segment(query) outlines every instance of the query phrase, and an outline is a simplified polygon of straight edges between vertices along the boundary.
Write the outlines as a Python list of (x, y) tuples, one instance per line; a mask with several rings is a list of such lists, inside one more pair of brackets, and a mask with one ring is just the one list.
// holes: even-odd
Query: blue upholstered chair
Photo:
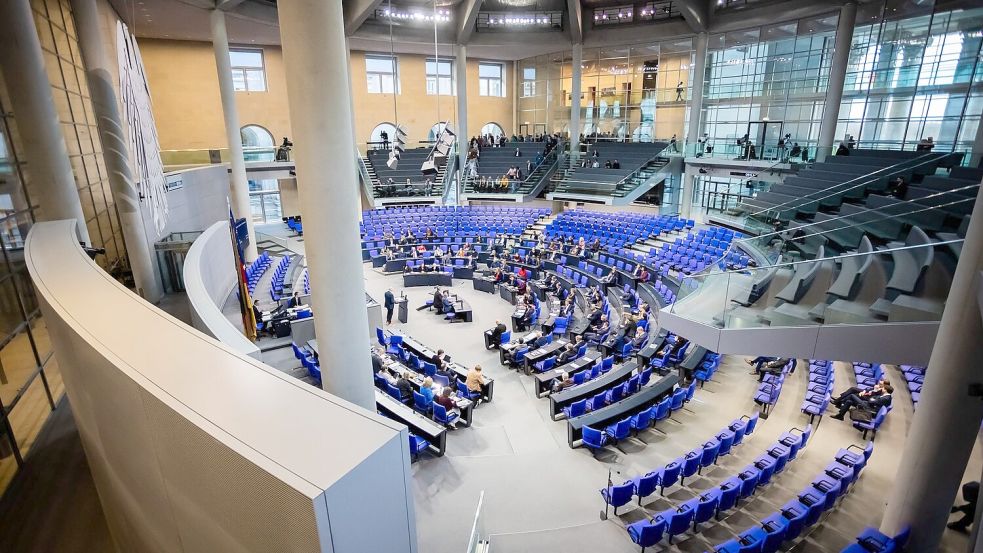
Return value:
[(652, 519), (643, 519), (628, 526), (627, 530), (632, 541), (641, 548), (642, 553), (644, 553), (645, 549), (653, 546), (660, 542), (667, 528), (667, 521), (658, 515)]
[(608, 436), (602, 431), (593, 428), (589, 426), (582, 426), (582, 441), (583, 445), (593, 452), (593, 451), (601, 449), (608, 441)]
[(634, 486), (633, 482), (629, 481), (620, 485), (613, 485), (607, 488), (599, 490), (606, 503), (614, 508), (614, 514), (617, 515), (618, 508), (629, 503), (634, 493)]

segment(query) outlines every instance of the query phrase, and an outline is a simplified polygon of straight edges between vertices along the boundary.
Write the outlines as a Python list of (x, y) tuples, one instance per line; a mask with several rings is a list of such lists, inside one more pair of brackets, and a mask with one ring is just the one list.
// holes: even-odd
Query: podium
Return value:
[(397, 317), (400, 323), (406, 323), (408, 319), (408, 298), (405, 296), (401, 296), (397, 301)]

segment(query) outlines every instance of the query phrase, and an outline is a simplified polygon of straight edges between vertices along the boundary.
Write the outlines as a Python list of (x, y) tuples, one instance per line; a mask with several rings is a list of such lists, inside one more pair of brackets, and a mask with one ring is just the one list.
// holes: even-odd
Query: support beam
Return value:
[[(344, 30), (345, 36), (352, 36), (382, 3), (382, 0), (345, 0), (343, 3), (344, 25)], [(328, 1), (337, 1), (335, 0), (325, 0)]]
[(368, 349), (370, 345), (358, 221), (360, 213), (353, 207), (358, 203), (357, 170), (353, 148), (355, 141), (352, 122), (350, 75), (348, 69), (348, 52), (342, 27), (341, 4), (338, 0), (281, 0), (278, 5), (282, 47), (292, 130), (295, 140), (297, 182), (307, 248), (308, 269), (312, 286), (312, 303), (323, 386), (326, 391), (373, 412), (376, 408), (371, 362)]
[(245, 257), (244, 262), (249, 263), (257, 258), (256, 237), (250, 209), (248, 185), (245, 168), (235, 93), (231, 70), (231, 64), (225, 18), (225, 13), (219, 10), (212, 10), (210, 16), (212, 38), (214, 51), (230, 161), (230, 195), (233, 214), (237, 218), (245, 218), (249, 244), (244, 253)]
[(463, 185), (466, 174), (466, 167), (470, 137), (468, 126), (467, 64), (467, 48), (463, 45), (457, 45), (454, 52), (455, 56), (457, 99), (457, 119), (456, 128), (459, 157), (459, 167), (457, 183), (458, 189), (455, 196), (459, 205), (462, 191), (463, 193)]
[(107, 57), (103, 44), (103, 36), (99, 24), (99, 15), (95, 0), (72, 0), (72, 7), (75, 19), (80, 47), (85, 65), (88, 87), (102, 146), (102, 151), (112, 195), (117, 208), (130, 266), (133, 276), (137, 293), (152, 303), (159, 301), (162, 295), (162, 286), (155, 272), (150, 245), (141, 213), (139, 193), (131, 171), (127, 141), (118, 107), (113, 75), (116, 64)]
[(970, 396), (970, 386), (981, 384), (979, 361), (983, 354), (983, 328), (979, 292), (983, 276), (983, 188), (977, 195), (976, 202), (949, 292), (938, 333), (927, 369), (918, 407), (908, 432), (898, 471), (893, 481), (900, 484), (891, 488), (881, 530), (893, 535), (909, 524), (913, 529), (907, 551), (938, 551), (942, 535), (945, 530), (950, 508), (954, 501), (983, 420), (983, 399)]
[(686, 22), (692, 29), (695, 33), (704, 33), (708, 31), (709, 27), (709, 4), (707, 0), (677, 0), (677, 5), (680, 12)]
[(850, 2), (841, 8), (835, 37), (834, 48), (829, 75), (827, 92), (819, 134), (818, 147), (816, 154), (817, 161), (822, 161), (832, 151), (842, 97), (857, 12), (857, 6), (856, 2)]
[(583, 46), (579, 43), (575, 43), (572, 48), (571, 111), (569, 129), (570, 127), (570, 155), (573, 160), (579, 158), (580, 148), (580, 135), (581, 127), (580, 116), (581, 112), (582, 64)]
[(694, 63), (689, 72), (689, 77), (691, 81), (691, 89), (690, 110), (688, 130), (685, 138), (686, 146), (684, 153), (688, 155), (691, 150), (688, 146), (697, 144), (700, 134), (701, 117), (706, 69), (706, 60), (708, 48), (708, 35), (705, 31), (697, 35), (695, 43)]
[[(26, 170), (31, 179), (32, 196), (31, 201), (40, 207), (34, 215), (38, 221), (69, 219), (76, 219), (79, 239), (89, 244), (89, 237), (58, 113), (56, 109), (31, 6), (28, 0), (2, 0), (0, 4), (0, 69), (3, 73), (22, 144), (19, 153), (26, 162)], [(27, 209), (27, 205), (14, 207)]]
[(457, 44), (466, 45), (469, 41), (474, 32), (475, 24), (483, 0), (465, 0), (457, 7), (455, 18), (455, 25), (457, 25)]
[(244, 2), (246, 0), (216, 0), (215, 5), (215, 9), (228, 12), (234, 9)]
[(580, 0), (567, 0), (568, 20), (568, 25), (572, 44), (578, 45), (583, 42), (583, 23), (582, 8)]

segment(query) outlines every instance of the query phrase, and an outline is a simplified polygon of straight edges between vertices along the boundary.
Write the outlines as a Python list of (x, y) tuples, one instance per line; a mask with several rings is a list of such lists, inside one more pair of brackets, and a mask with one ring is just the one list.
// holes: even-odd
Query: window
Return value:
[(230, 49), (231, 68), (235, 90), (251, 92), (266, 91), (266, 86), (263, 53), (260, 49)]
[(453, 69), (451, 60), (428, 58), (426, 61), (426, 86), (428, 95), (454, 95), (454, 80)]
[(504, 69), (502, 64), (496, 63), (479, 63), (479, 96), (485, 96), (504, 97)]
[(496, 123), (491, 122), (486, 124), (482, 127), (480, 132), (481, 136), (492, 136), (496, 138), (505, 134), (502, 127)]
[(244, 154), (245, 161), (273, 161), (275, 157), (276, 144), (272, 135), (268, 130), (261, 126), (252, 124), (241, 127), (240, 133)]
[(536, 95), (536, 67), (525, 67), (523, 70), (522, 95), (524, 97), (531, 97)]
[(398, 67), (398, 60), (395, 56), (381, 55), (366, 55), (365, 60), (366, 65), (367, 85), (368, 93), (377, 94), (391, 94), (399, 91)]

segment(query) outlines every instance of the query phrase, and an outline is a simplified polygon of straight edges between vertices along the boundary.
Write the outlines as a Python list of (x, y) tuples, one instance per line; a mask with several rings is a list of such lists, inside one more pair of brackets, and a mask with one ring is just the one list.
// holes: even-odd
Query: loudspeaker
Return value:
[(421, 172), (425, 175), (434, 175), (438, 172), (436, 166), (432, 159), (428, 159), (423, 162), (421, 168)]
[(447, 122), (449, 123), (446, 123), (444, 128), (444, 132), (448, 134), (452, 137), (456, 135), (455, 134), (451, 123)]
[(396, 134), (395, 138), (398, 140), (402, 141), (407, 137), (407, 133), (406, 132), (401, 126), (397, 126), (396, 129)]

